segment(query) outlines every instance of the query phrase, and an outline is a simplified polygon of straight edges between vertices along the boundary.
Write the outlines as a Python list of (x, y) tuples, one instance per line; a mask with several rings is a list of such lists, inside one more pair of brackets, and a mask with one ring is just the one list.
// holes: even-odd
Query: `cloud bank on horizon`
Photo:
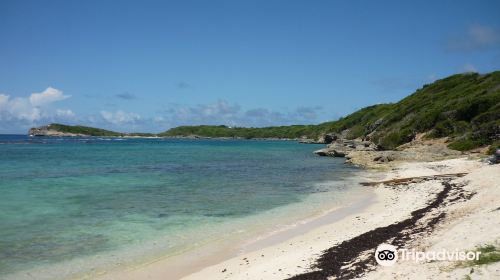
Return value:
[(27, 97), (16, 97), (12, 98), (9, 95), (0, 93), (0, 123), (2, 130), (7, 130), (11, 127), (23, 127), (43, 121), (71, 121), (76, 115), (69, 109), (53, 108), (54, 103), (70, 98), (70, 95), (64, 95), (63, 92), (52, 87), (49, 87), (42, 92), (38, 93), (33, 93)]
[[(322, 106), (308, 107), (302, 106), (290, 111), (272, 111), (265, 108), (256, 108), (244, 110), (239, 104), (233, 104), (221, 99), (209, 104), (200, 104), (193, 106), (174, 104), (152, 117), (143, 117), (137, 113), (124, 111), (120, 109), (114, 110), (102, 110), (97, 114), (86, 114), (78, 115), (71, 109), (58, 107), (58, 102), (71, 98), (71, 95), (66, 95), (60, 90), (50, 86), (42, 92), (34, 93), (28, 96), (12, 98), (6, 94), (0, 94), (0, 133), (14, 130), (24, 132), (33, 127), (55, 122), (93, 126), (127, 132), (161, 132), (169, 128), (182, 125), (197, 125), (201, 124), (255, 127), (298, 124), (308, 124), (317, 122), (319, 117), (323, 110)], [(131, 99), (127, 92), (125, 99)]]

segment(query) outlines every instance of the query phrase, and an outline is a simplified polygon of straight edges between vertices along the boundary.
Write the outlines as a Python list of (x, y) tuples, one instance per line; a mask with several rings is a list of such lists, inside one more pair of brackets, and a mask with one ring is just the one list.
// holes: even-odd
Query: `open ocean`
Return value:
[(324, 145), (305, 145), (289, 141), (215, 140), (108, 138), (61, 138), (29, 137), (22, 135), (0, 135), (0, 278), (16, 278), (36, 272), (39, 278), (64, 277), (112, 265), (146, 261), (150, 258), (178, 253), (211, 241), (275, 229), (321, 213), (349, 200), (360, 188), (352, 181), (358, 170), (343, 163), (343, 159), (316, 157), (312, 152)]

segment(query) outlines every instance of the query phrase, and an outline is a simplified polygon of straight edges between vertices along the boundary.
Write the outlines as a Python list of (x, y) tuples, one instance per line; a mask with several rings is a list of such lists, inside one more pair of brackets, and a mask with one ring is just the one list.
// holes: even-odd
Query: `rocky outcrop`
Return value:
[(335, 134), (331, 133), (321, 135), (318, 139), (302, 138), (298, 139), (298, 142), (302, 144), (329, 144), (337, 140), (338, 138), (339, 137)]
[(370, 141), (354, 140), (348, 140), (338, 139), (327, 146), (326, 148), (315, 151), (314, 153), (320, 156), (345, 157), (347, 163), (367, 168), (385, 168), (396, 165), (398, 162), (423, 161), (432, 161), (453, 158), (464, 154), (458, 151), (452, 150), (447, 147), (447, 138), (427, 140), (423, 135), (417, 135), (416, 139), (409, 143), (400, 146), (395, 150), (379, 150), (377, 146)]
[(439, 139), (426, 140), (420, 135), (417, 139), (409, 143), (399, 146), (396, 150), (376, 151), (353, 151), (346, 155), (346, 163), (369, 168), (387, 168), (395, 165), (399, 162), (426, 161), (434, 161), (458, 157), (463, 155), (462, 152), (449, 149), (445, 138)]
[(345, 155), (344, 153), (331, 149), (327, 148), (323, 148), (325, 149), (322, 149), (314, 151), (314, 153), (320, 156), (324, 156), (339, 157), (344, 157)]
[(51, 125), (45, 125), (47, 126), (42, 126), (29, 129), (28, 134), (33, 137), (36, 136), (41, 136), (70, 137), (83, 136), (87, 136), (83, 134), (68, 133), (59, 131), (51, 127)]
[(299, 140), (298, 138), (298, 143), (303, 144), (326, 144), (322, 141), (321, 141), (313, 139), (305, 138), (300, 138)]
[(337, 135), (332, 133), (327, 133), (329, 134), (325, 134), (322, 136), (324, 144), (329, 144), (337, 140), (338, 140), (338, 136)]
[(346, 163), (352, 164), (357, 166), (368, 167), (374, 167), (396, 161), (406, 160), (412, 156), (406, 152), (394, 151), (351, 151), (346, 157)]
[(353, 140), (349, 140), (337, 139), (329, 144), (326, 148), (315, 151), (314, 153), (321, 156), (344, 157), (349, 153), (353, 151), (375, 151), (379, 149), (374, 143), (367, 141)]

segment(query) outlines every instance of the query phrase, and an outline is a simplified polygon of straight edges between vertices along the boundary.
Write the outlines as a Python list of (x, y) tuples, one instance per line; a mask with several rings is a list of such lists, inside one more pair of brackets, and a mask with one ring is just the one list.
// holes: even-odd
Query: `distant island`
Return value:
[(29, 130), (29, 135), (36, 136), (95, 136), (118, 137), (186, 137), (235, 138), (254, 139), (258, 138), (293, 139), (316, 143), (329, 143), (333, 139), (338, 138), (350, 140), (357, 139), (374, 143), (380, 150), (390, 150), (415, 139), (417, 134), (425, 134), (425, 139), (431, 139), (447, 137), (448, 147), (455, 150), (464, 151), (488, 145), (500, 147), (500, 70), (486, 74), (468, 73), (453, 75), (424, 86), (405, 98), (396, 103), (380, 104), (366, 107), (336, 121), (325, 122), (317, 125), (299, 125), (253, 128), (205, 125), (193, 126), (179, 126), (160, 133), (123, 133), (85, 126), (73, 126), (54, 123)]
[(139, 137), (153, 137), (157, 134), (149, 133), (122, 133), (103, 129), (91, 127), (76, 125), (67, 125), (55, 123), (51, 123), (51, 124), (43, 126), (33, 128), (29, 129), (28, 134), (31, 136), (43, 136), (66, 137), (91, 136), (112, 137), (138, 136)]

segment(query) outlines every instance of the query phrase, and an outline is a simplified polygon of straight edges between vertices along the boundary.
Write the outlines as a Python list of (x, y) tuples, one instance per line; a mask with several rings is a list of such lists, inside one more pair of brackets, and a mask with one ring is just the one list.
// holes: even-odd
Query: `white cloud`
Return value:
[(166, 121), (164, 120), (166, 119), (162, 116), (155, 116), (153, 119), (154, 122), (159, 123)]
[(214, 124), (218, 123), (223, 124), (233, 124), (241, 109), (239, 105), (235, 104), (232, 105), (223, 100), (218, 100), (216, 103), (199, 105), (193, 107), (185, 106), (177, 106), (167, 111), (167, 118), (176, 123), (199, 123)]
[(188, 123), (213, 123), (230, 124), (237, 118), (241, 108), (238, 104), (230, 104), (223, 100), (218, 100), (216, 103), (199, 105), (193, 107), (185, 106), (175, 106), (167, 111), (167, 118), (175, 122)]
[(469, 27), (466, 33), (460, 36), (456, 36), (448, 40), (446, 47), (449, 51), (463, 52), (467, 52), (485, 50), (496, 48), (500, 47), (500, 32), (496, 29), (492, 27), (476, 24)]
[(478, 71), (476, 67), (474, 65), (470, 64), (465, 64), (462, 69), (463, 69), (464, 72), (468, 73), (472, 72), (477, 73)]
[(257, 127), (266, 126), (295, 124), (308, 123), (316, 123), (319, 111), (323, 112), (321, 107), (299, 107), (293, 110), (278, 111), (274, 111), (264, 108), (255, 108), (247, 110), (243, 110), (239, 104), (232, 104), (223, 100), (219, 100), (213, 103), (191, 106), (182, 106), (176, 105), (166, 111), (164, 115), (154, 117), (153, 122), (164, 126), (173, 127), (181, 125), (198, 125), (203, 124), (210, 125), (249, 126)]
[(50, 104), (70, 97), (62, 94), (62, 91), (50, 87), (40, 93), (34, 93), (25, 97), (12, 97), (6, 94), (0, 94), (0, 131), (5, 132), (5, 131), (9, 132), (14, 131), (18, 132), (26, 129), (32, 126), (49, 123), (55, 121), (63, 121), (75, 118), (75, 114), (70, 110), (54, 109)]
[(431, 82), (431, 83), (437, 80), (437, 75), (435, 74), (431, 74), (426, 77), (426, 82)]
[[(223, 100), (218, 100), (216, 103), (212, 104), (202, 105), (198, 106), (199, 112), (201, 112), (202, 116), (210, 118), (211, 117), (215, 117), (230, 118), (232, 117), (239, 112), (241, 108), (239, 105), (235, 104), (232, 105)], [(191, 110), (195, 112), (196, 112), (196, 108), (195, 110)]]
[(75, 117), (75, 113), (72, 110), (68, 109), (57, 109), (56, 112), (56, 116), (62, 118), (66, 118), (71, 119)]
[(490, 27), (478, 25), (474, 25), (469, 28), (469, 36), (472, 41), (476, 44), (482, 46), (486, 46), (494, 44), (499, 40), (499, 36), (498, 31)]
[(295, 117), (300, 119), (307, 120), (313, 120), (317, 119), (318, 115), (316, 114), (323, 109), (319, 106), (313, 107), (300, 106), (302, 107), (298, 107), (294, 112)]
[(49, 86), (46, 90), (40, 93), (32, 93), (29, 99), (32, 105), (36, 107), (46, 105), (54, 102), (63, 100), (68, 98), (71, 96), (65, 95), (64, 96), (63, 92), (57, 89), (50, 87)]
[(0, 109), (4, 107), (8, 104), (10, 96), (5, 94), (0, 94)]
[(40, 119), (42, 115), (41, 109), (32, 106), (30, 102), (25, 98), (14, 98), (7, 103), (5, 110), (7, 113), (7, 118), (10, 119), (32, 122)]
[(212, 103), (190, 106), (174, 105), (162, 113), (155, 116), (144, 118), (136, 113), (119, 110), (103, 110), (95, 114), (91, 113), (85, 116), (77, 116), (70, 108), (59, 108), (54, 105), (59, 101), (70, 98), (59, 90), (49, 87), (45, 91), (21, 97), (13, 97), (6, 94), (0, 94), (0, 132), (24, 132), (30, 127), (47, 124), (53, 122), (59, 122), (72, 124), (77, 123), (121, 131), (161, 131), (168, 128), (183, 125), (221, 125), (253, 127), (280, 125), (317, 123), (317, 116), (323, 112), (320, 107), (299, 107), (294, 109), (272, 110), (264, 108), (257, 108), (243, 109), (238, 103), (231, 103), (224, 100), (218, 100)]
[(141, 120), (141, 116), (135, 113), (124, 112), (124, 111), (119, 110), (114, 112), (105, 111), (101, 111), (100, 113), (102, 118), (107, 122), (117, 125), (129, 124), (133, 124), (140, 120)]

